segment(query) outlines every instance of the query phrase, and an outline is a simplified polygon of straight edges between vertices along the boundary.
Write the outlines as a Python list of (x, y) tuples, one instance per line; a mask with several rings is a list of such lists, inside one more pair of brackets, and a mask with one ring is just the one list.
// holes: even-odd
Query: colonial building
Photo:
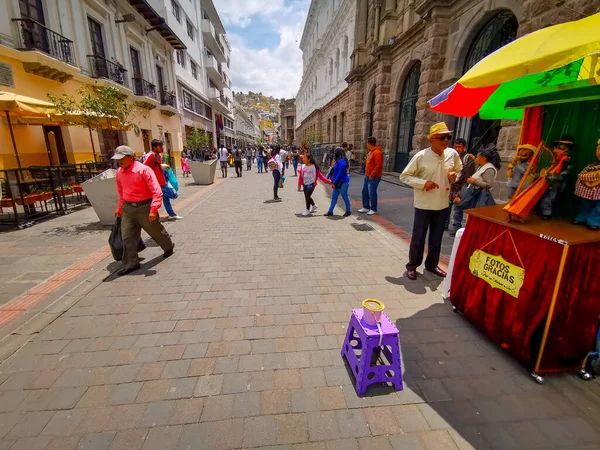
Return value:
[(212, 0), (151, 0), (156, 3), (161, 3), (158, 7), (161, 15), (165, 18), (167, 23), (182, 39), (187, 48), (176, 52), (176, 68), (177, 90), (181, 105), (184, 139), (195, 127), (204, 130), (210, 137), (212, 147), (232, 144), (234, 136), (233, 117), (233, 97), (231, 89), (230, 62), (230, 47), (225, 36), (225, 30), (213, 3)]
[[(111, 2), (100, 0), (74, 0), (61, 2), (36, 0), (8, 0), (3, 2), (4, 12), (0, 17), (0, 89), (48, 101), (47, 94), (73, 94), (84, 84), (95, 82), (114, 86), (143, 108), (144, 112), (138, 119), (136, 126), (127, 132), (101, 131), (92, 133), (93, 144), (99, 158), (105, 156), (119, 144), (128, 144), (139, 154), (148, 149), (151, 138), (164, 138), (167, 143), (167, 150), (172, 152), (181, 146), (181, 125), (174, 88), (173, 50), (187, 48), (178, 35), (163, 20), (157, 11), (147, 0)], [(8, 127), (4, 121), (0, 126), (0, 168), (15, 168), (19, 164), (25, 166), (86, 162), (94, 159), (89, 130), (80, 127), (53, 125), (13, 125), (14, 135), (19, 151), (19, 162), (14, 154)], [(50, 146), (49, 140), (56, 143), (56, 148)]]
[(300, 44), (303, 55), (303, 73), (301, 85), (296, 98), (296, 142), (301, 143), (308, 134), (319, 135), (323, 143), (338, 143), (347, 139), (350, 134), (347, 124), (354, 121), (344, 107), (348, 101), (348, 85), (346, 78), (350, 70), (350, 57), (354, 44), (356, 9), (356, 0), (312, 0)]
[(295, 143), (296, 112), (295, 99), (282, 99), (279, 106), (280, 107), (279, 114), (280, 137), (283, 144), (287, 145), (291, 145)]
[(234, 108), (233, 106), (235, 129), (235, 144), (240, 148), (244, 147), (248, 144), (254, 146), (260, 138), (260, 133), (259, 126), (251, 120), (249, 115), (242, 106), (237, 103), (234, 98)]
[[(596, 12), (598, 1), (579, 0), (357, 0), (355, 44), (351, 55), (352, 65), (347, 80), (349, 84), (347, 97), (339, 108), (347, 113), (344, 139), (353, 142), (358, 149), (365, 149), (367, 136), (374, 135), (387, 155), (387, 170), (401, 171), (407, 164), (411, 151), (427, 147), (428, 126), (439, 120), (445, 120), (454, 131), (455, 136), (465, 138), (472, 149), (495, 141), (506, 159), (514, 153), (519, 131), (519, 124), (515, 122), (482, 120), (477, 116), (471, 119), (443, 116), (429, 110), (427, 101), (453, 83), (485, 56), (518, 37), (544, 27), (577, 19)], [(301, 129), (304, 124), (310, 106), (303, 106)], [(315, 125), (318, 130), (328, 126), (328, 121), (324, 118)], [(305, 33), (313, 27), (309, 19)]]

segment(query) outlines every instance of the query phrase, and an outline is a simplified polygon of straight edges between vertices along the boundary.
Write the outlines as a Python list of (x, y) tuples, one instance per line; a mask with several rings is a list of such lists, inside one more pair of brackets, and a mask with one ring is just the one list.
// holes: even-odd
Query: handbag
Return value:
[(472, 184), (466, 184), (462, 186), (459, 196), (460, 200), (458, 206), (464, 210), (474, 208), (483, 190)]
[(165, 177), (167, 180), (171, 185), (175, 191), (179, 191), (179, 186), (178, 181), (172, 169), (170, 168), (165, 170)]
[(480, 194), (475, 204), (474, 208), (478, 208), (488, 206), (492, 206), (496, 204), (495, 200), (493, 198), (489, 189), (484, 189)]
[[(124, 249), (122, 237), (121, 226), (122, 221), (121, 217), (117, 217), (112, 227), (108, 240), (112, 255), (115, 261), (121, 261), (123, 257)], [(144, 250), (146, 246), (140, 234), (137, 245), (137, 251), (140, 252)]]

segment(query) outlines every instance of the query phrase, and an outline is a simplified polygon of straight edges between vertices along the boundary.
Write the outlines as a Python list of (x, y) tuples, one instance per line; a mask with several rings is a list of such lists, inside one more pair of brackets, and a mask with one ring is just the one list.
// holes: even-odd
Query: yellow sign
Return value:
[(501, 256), (497, 256), (491, 255), (480, 250), (476, 250), (470, 258), (469, 269), (473, 275), (485, 281), (493, 288), (501, 289), (513, 297), (518, 298), (519, 292), (523, 284), (525, 271), (524, 268), (516, 266), (508, 262)]

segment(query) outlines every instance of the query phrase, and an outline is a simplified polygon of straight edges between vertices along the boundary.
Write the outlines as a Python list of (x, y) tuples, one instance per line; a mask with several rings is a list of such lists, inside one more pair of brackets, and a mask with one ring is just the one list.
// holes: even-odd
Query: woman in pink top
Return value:
[(299, 169), (298, 188), (299, 192), (303, 188), (306, 204), (306, 209), (302, 214), (302, 216), (307, 216), (317, 210), (317, 206), (312, 198), (312, 195), (317, 184), (318, 179), (328, 184), (331, 183), (321, 172), (312, 153), (307, 153), (304, 158), (304, 165)]
[(186, 152), (183, 152), (181, 160), (182, 171), (184, 176), (187, 177), (189, 177), (190, 171), (189, 163), (188, 162), (188, 157)]

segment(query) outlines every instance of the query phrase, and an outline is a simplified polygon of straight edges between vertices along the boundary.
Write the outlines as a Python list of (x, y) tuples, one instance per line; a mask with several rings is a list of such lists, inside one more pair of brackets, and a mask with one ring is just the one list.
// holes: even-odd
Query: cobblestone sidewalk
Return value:
[[(535, 384), (524, 369), (490, 343), (440, 299), (438, 281), (425, 276), (410, 284), (402, 278), (407, 246), (375, 225), (372, 231), (360, 231), (351, 226), (367, 220), (299, 216), (303, 209), (303, 195), (295, 191), (296, 178), (288, 178), (280, 203), (270, 203), (272, 176), (245, 172), (243, 178), (229, 178), (189, 208), (184, 220), (169, 226), (177, 246), (175, 256), (163, 261), (157, 247), (148, 247), (142, 269), (130, 276), (106, 279), (89, 292), (81, 293), (79, 300), (0, 365), (0, 450), (141, 449), (145, 450), (250, 448), (273, 446), (283, 449), (508, 449), (599, 448), (598, 400), (585, 394), (572, 376), (549, 376), (546, 385)], [(371, 389), (366, 397), (358, 398), (339, 352), (352, 307), (358, 307), (365, 297), (384, 301), (389, 317), (398, 324), (401, 334), (405, 390)], [(320, 214), (326, 211), (325, 187), (319, 186), (315, 195)]]

